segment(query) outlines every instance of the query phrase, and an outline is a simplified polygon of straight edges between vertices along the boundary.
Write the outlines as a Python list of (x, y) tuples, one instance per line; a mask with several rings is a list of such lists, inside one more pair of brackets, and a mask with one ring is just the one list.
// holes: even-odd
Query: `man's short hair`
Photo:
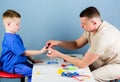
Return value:
[(82, 17), (92, 18), (95, 17), (100, 17), (100, 13), (99, 12), (95, 7), (91, 6), (87, 8), (82, 11), (79, 16)]

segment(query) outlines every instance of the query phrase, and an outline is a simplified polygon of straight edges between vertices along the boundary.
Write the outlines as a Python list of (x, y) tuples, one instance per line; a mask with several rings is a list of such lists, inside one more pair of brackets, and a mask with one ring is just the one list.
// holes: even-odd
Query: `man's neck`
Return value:
[(104, 22), (101, 20), (99, 20), (96, 28), (94, 32), (92, 33), (95, 34), (96, 33), (102, 24)]

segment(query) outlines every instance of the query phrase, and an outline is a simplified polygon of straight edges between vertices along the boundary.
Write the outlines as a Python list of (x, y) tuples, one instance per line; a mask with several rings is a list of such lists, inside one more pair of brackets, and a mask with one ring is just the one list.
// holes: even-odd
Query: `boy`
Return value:
[(20, 25), (20, 19), (21, 17), (19, 13), (13, 10), (7, 10), (7, 11), (3, 13), (3, 23), (5, 27), (6, 33), (5, 31), (4, 39), (2, 45), (1, 63), (1, 69), (7, 72), (11, 73), (22, 74), (23, 76), (27, 76), (28, 78), (28, 82), (31, 82), (32, 70), (33, 65), (26, 61), (29, 60), (33, 63), (38, 62), (30, 57), (31, 56), (41, 54), (45, 52), (46, 52), (45, 46), (43, 49), (39, 50), (26, 50), (24, 46), (23, 42), (21, 38), (18, 34), (15, 34), (19, 31)]

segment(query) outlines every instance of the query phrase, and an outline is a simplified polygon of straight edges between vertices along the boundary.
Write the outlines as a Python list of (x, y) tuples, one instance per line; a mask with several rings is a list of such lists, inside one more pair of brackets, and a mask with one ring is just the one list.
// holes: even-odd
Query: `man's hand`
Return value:
[(51, 58), (55, 58), (60, 56), (61, 53), (58, 51), (51, 48), (49, 48), (48, 51), (47, 56)]
[(60, 41), (54, 40), (49, 40), (46, 44), (46, 49), (51, 48), (55, 47), (53, 46), (58, 46)]

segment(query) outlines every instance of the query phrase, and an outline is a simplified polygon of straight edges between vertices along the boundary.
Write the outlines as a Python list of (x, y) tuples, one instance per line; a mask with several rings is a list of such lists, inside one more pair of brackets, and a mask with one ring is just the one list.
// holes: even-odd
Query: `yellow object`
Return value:
[(37, 70), (36, 75), (40, 75), (40, 71), (38, 71)]
[(66, 71), (62, 69), (58, 69), (58, 74), (62, 74), (60, 73), (64, 72)]

